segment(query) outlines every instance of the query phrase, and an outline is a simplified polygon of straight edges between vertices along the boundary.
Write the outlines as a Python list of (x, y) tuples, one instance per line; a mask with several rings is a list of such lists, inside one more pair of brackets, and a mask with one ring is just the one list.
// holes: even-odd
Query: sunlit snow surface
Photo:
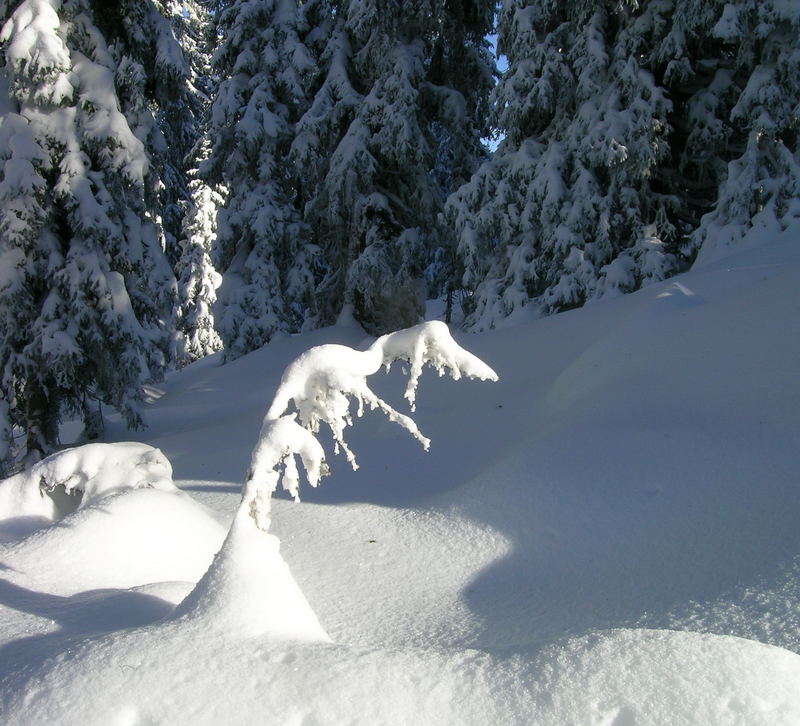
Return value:
[[(279, 498), (272, 509), (272, 527), (293, 575), (333, 643), (303, 643), (248, 636), (206, 614), (193, 618), (169, 616), (207, 567), (233, 513), (262, 418), (287, 364), (312, 345), (333, 342), (364, 348), (371, 342), (355, 327), (339, 327), (282, 340), (222, 368), (209, 358), (175, 375), (153, 396), (143, 440), (166, 454), (183, 494), (147, 488), (113, 494), (0, 547), (0, 722), (11, 724), (559, 724), (625, 726), (661, 724), (800, 724), (800, 453), (800, 237), (796, 230), (632, 295), (552, 317), (458, 340), (499, 372), (500, 383), (456, 382), (423, 373), (414, 418), (432, 443), (428, 454), (397, 425), (368, 412), (347, 433), (361, 468), (355, 473), (327, 447), (333, 474), (319, 489), (304, 488), (300, 504)], [(403, 412), (406, 377), (397, 368), (369, 379), (378, 394)], [(110, 437), (127, 441), (131, 434), (112, 423)]]

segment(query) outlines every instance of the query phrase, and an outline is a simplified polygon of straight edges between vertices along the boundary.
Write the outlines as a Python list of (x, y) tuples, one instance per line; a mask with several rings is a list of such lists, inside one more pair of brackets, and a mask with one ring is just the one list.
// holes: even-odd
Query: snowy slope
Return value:
[[(331, 460), (334, 475), (318, 489), (304, 488), (300, 505), (283, 498), (274, 503), (272, 531), (282, 540), (281, 554), (334, 644), (302, 644), (235, 638), (211, 618), (161, 620), (183, 598), (220, 544), (219, 521), (230, 522), (263, 414), (288, 363), (311, 345), (334, 341), (363, 348), (369, 341), (358, 328), (345, 325), (281, 340), (221, 368), (213, 357), (182, 370), (152, 394), (143, 441), (161, 449), (172, 463), (176, 484), (201, 505), (190, 508), (177, 495), (153, 491), (152, 521), (140, 490), (83, 510), (22, 540), (0, 544), (1, 721), (10, 723), (601, 724), (795, 724), (800, 722), (800, 480), (797, 472), (800, 425), (800, 247), (797, 229), (634, 294), (559, 315), (458, 339), (500, 373), (499, 384), (422, 377), (415, 419), (433, 443), (428, 454), (397, 425), (368, 413), (347, 436), (362, 465), (353, 473), (340, 456)], [(158, 537), (159, 546), (120, 553), (103, 542), (102, 518), (116, 524), (124, 542)], [(401, 411), (405, 378), (397, 366), (374, 387)], [(178, 541), (203, 540), (175, 562), (169, 522)], [(131, 434), (115, 423), (108, 438), (127, 441)]]

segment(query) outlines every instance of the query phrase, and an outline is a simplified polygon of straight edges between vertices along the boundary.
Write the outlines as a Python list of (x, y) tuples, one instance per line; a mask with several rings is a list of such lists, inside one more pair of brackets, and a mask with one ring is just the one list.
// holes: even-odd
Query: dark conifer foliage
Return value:
[(227, 188), (231, 194), (219, 219), (216, 260), (224, 277), (218, 323), (230, 358), (266, 343), (275, 332), (333, 323), (345, 310), (372, 332), (383, 332), (418, 321), (426, 293), (451, 274), (452, 244), (439, 219), (445, 197), (471, 175), (485, 154), (480, 139), (486, 132), (486, 109), (494, 72), (485, 37), (493, 25), (493, 3), (350, 2), (314, 0), (310, 2), (229, 2), (219, 16), (220, 47), (214, 61), (221, 80), (212, 111), (210, 159), (200, 170), (203, 177)]
[[(3, 405), (0, 412), (3, 446), (0, 456), (9, 466), (22, 455), (37, 456), (58, 444), (58, 423), (65, 415), (82, 417), (88, 437), (100, 434), (102, 402), (118, 409), (132, 427), (140, 426), (143, 383), (159, 377), (167, 364), (172, 343), (175, 282), (166, 252), (170, 237), (168, 227), (178, 219), (176, 200), (182, 192), (182, 163), (171, 152), (189, 142), (182, 129), (193, 112), (188, 109), (187, 66), (165, 7), (149, 2), (96, 3), (83, 0), (5, 3), (2, 36), (2, 96), (0, 112), (0, 375)], [(165, 106), (175, 104), (177, 116), (167, 118)]]
[(496, 155), (448, 201), (448, 218), (459, 236), (458, 249), (464, 268), (463, 284), (470, 294), (467, 325), (474, 329), (488, 328), (526, 304), (545, 314), (577, 306), (589, 300), (637, 289), (686, 267), (702, 247), (704, 257), (731, 244), (754, 223), (779, 225), (787, 213), (796, 215), (798, 95), (797, 81), (800, 11), (782, 2), (727, 3), (708, 0), (672, 0), (535, 3), (507, 0), (500, 12), (500, 50), (508, 56), (509, 66), (494, 94), (494, 122), (506, 137)]
[(449, 245), (440, 217), (446, 195), (467, 179), (485, 153), (479, 139), (486, 134), (486, 109), (494, 68), (485, 37), (492, 27), (494, 4), (483, 2), (385, 2), (367, 1), (309, 3), (306, 9), (311, 47), (315, 49), (319, 71), (308, 110), (300, 120), (292, 150), (298, 195), (321, 256), (322, 279), (317, 289), (316, 324), (331, 324), (345, 308), (371, 332), (379, 333), (418, 321), (429, 276), (434, 284), (449, 272), (431, 264), (446, 257), (440, 252)]
[[(353, 317), (376, 335), (418, 322), (427, 296), (463, 293), (467, 329), (488, 329), (525, 306), (542, 315), (641, 288), (688, 266), (722, 256), (754, 227), (779, 231), (800, 214), (800, 6), (777, 0), (567, 0), (489, 2), (478, 0), (65, 0), (0, 0), (0, 459), (7, 468), (54, 448), (64, 416), (81, 418), (89, 438), (102, 433), (101, 405), (113, 407), (133, 428), (142, 424), (143, 386), (167, 370), (223, 349), (228, 361), (283, 335)], [(508, 58), (508, 70), (499, 76), (488, 48), (497, 13), (500, 52)], [(494, 154), (482, 142), (495, 131), (503, 140)]]

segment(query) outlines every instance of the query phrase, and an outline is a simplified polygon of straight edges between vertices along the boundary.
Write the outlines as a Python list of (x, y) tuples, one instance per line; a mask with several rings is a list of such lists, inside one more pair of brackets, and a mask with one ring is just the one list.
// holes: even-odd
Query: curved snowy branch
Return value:
[[(328, 426), (334, 439), (336, 454), (341, 448), (355, 470), (357, 466), (355, 456), (345, 441), (344, 431), (352, 422), (351, 403), (356, 402), (356, 416), (361, 416), (365, 408), (381, 410), (389, 419), (403, 427), (428, 450), (430, 443), (411, 417), (396, 410), (371, 390), (366, 379), (384, 366), (387, 370), (394, 361), (402, 360), (410, 363), (410, 376), (405, 395), (413, 412), (418, 381), (425, 364), (429, 364), (441, 375), (447, 373), (457, 381), (461, 376), (496, 381), (498, 375), (481, 360), (458, 345), (443, 322), (433, 321), (383, 336), (364, 352), (346, 346), (331, 344), (314, 347), (302, 354), (286, 368), (272, 403), (265, 416), (258, 441), (252, 453), (243, 502), (258, 527), (265, 531), (269, 525), (270, 499), (280, 483), (297, 501), (299, 497), (299, 477), (295, 456), (299, 456), (311, 485), (315, 487), (328, 471), (322, 447), (315, 436), (322, 422)], [(297, 411), (287, 413), (292, 404)]]

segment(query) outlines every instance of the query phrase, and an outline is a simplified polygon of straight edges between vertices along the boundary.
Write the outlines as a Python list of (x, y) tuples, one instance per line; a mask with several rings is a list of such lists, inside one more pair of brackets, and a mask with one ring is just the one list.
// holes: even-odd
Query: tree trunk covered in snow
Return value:
[(500, 11), (499, 47), (510, 63), (493, 96), (496, 124), (505, 137), (498, 151), (448, 202), (448, 218), (458, 235), (458, 252), (464, 268), (463, 285), (470, 293), (468, 327), (485, 329), (527, 304), (544, 313), (566, 309), (606, 295), (634, 290), (683, 268), (703, 244), (732, 222), (741, 233), (764, 208), (774, 220), (787, 216), (797, 195), (798, 9), (781, 2), (722, 3), (709, 0), (652, 0), (644, 2), (554, 2), (546, 4), (507, 0)]

